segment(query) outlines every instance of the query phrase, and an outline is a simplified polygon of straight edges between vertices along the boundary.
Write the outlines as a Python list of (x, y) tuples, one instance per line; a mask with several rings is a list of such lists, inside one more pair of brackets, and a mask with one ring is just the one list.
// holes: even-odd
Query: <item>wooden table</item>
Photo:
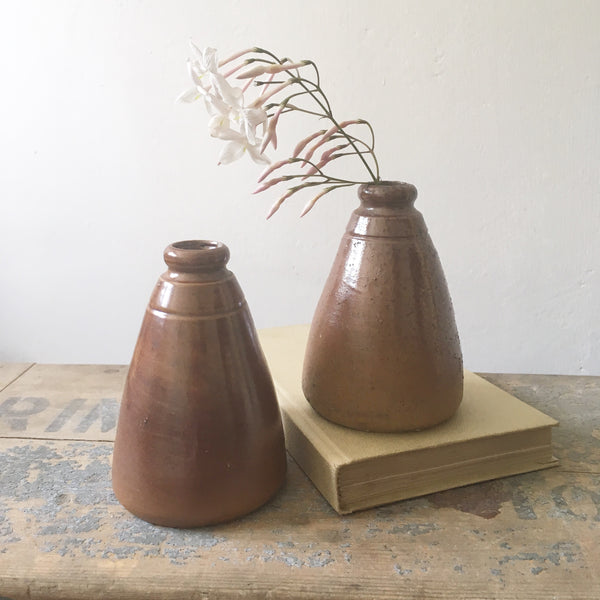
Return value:
[(461, 599), (478, 598), (600, 598), (600, 377), (582, 377), (487, 374), (487, 379), (560, 421), (554, 435), (558, 468), (465, 487), (342, 517), (337, 516), (291, 459), (285, 488), (266, 507), (243, 519), (224, 525), (194, 530), (176, 530), (149, 525), (127, 513), (116, 501), (110, 484), (110, 461), (120, 393), (127, 368), (120, 366), (59, 366), (37, 365), (0, 365), (0, 597), (13, 599), (179, 599), (222, 598), (298, 599), (443, 598)]

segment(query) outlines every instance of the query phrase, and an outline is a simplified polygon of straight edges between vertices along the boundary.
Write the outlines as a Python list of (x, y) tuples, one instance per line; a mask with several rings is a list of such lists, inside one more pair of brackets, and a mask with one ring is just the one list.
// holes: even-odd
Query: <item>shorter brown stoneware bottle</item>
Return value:
[(195, 527), (231, 520), (253, 511), (271, 498), (285, 479), (286, 463), (283, 429), (273, 385), (247, 304), (235, 276), (226, 267), (230, 251), (222, 243), (207, 241), (184, 241), (171, 244), (163, 255), (168, 269), (159, 279), (148, 305), (130, 367), (121, 404), (113, 457), (113, 489), (121, 504), (138, 517), (155, 524), (176, 527)]

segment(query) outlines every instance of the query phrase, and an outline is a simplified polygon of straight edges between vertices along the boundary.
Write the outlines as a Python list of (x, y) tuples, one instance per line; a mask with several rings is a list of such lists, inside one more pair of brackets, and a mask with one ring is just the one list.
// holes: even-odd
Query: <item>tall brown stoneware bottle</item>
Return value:
[(428, 428), (449, 419), (459, 407), (463, 390), (463, 369), (461, 349), (449, 292), (438, 256), (430, 238), (421, 213), (413, 207), (418, 191), (410, 184), (398, 182), (380, 182), (359, 187), (360, 207), (353, 212), (312, 321), (305, 357), (302, 383), (305, 396), (315, 410), (326, 419), (351, 428), (375, 432), (396, 432)]
[(285, 480), (286, 462), (283, 429), (273, 385), (244, 296), (234, 275), (226, 267), (230, 252), (224, 244), (207, 241), (185, 241), (171, 244), (163, 253), (168, 269), (158, 280), (146, 311), (126, 382), (119, 416), (113, 459), (113, 488), (118, 499), (130, 512), (154, 524), (176, 527), (193, 527), (227, 521), (251, 512), (272, 497)]

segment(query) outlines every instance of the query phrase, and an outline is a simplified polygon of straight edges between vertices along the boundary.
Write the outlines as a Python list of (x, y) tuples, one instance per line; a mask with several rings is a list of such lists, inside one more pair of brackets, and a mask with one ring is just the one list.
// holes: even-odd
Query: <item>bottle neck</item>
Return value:
[(376, 238), (413, 238), (427, 235), (427, 230), (422, 215), (414, 206), (417, 195), (417, 189), (412, 184), (393, 181), (363, 184), (359, 188), (358, 193), (361, 203), (359, 207), (354, 211), (347, 228), (347, 235), (353, 236)]
[(361, 208), (376, 211), (380, 209), (385, 211), (392, 210), (409, 209), (414, 207), (414, 203), (417, 197), (417, 191), (416, 187), (409, 183), (394, 181), (382, 181), (382, 182), (362, 184), (358, 190), (358, 195), (361, 201)]
[(221, 242), (206, 240), (187, 240), (173, 243), (166, 248), (163, 256), (168, 267), (167, 278), (180, 281), (195, 281), (220, 279), (230, 273), (226, 268), (230, 256), (229, 248)]

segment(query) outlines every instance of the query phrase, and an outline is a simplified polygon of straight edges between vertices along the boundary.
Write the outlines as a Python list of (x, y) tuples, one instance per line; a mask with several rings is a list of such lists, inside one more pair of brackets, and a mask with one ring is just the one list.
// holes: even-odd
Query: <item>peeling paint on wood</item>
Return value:
[(326, 597), (338, 599), (439, 597), (444, 598), (600, 598), (599, 548), (600, 530), (600, 440), (593, 434), (600, 429), (600, 378), (488, 375), (489, 380), (561, 421), (554, 433), (554, 443), (561, 467), (443, 492), (341, 517), (333, 511), (291, 459), (286, 486), (268, 505), (243, 519), (223, 525), (193, 530), (177, 530), (149, 525), (126, 512), (115, 499), (110, 484), (110, 464), (120, 389), (126, 370), (121, 367), (63, 367), (36, 365), (0, 393), (0, 598), (87, 599), (263, 598), (278, 599)]
[(0, 393), (0, 437), (24, 437), (40, 439), (75, 439), (99, 441), (114, 441), (120, 398), (128, 368), (121, 366), (71, 365), (35, 365)]

